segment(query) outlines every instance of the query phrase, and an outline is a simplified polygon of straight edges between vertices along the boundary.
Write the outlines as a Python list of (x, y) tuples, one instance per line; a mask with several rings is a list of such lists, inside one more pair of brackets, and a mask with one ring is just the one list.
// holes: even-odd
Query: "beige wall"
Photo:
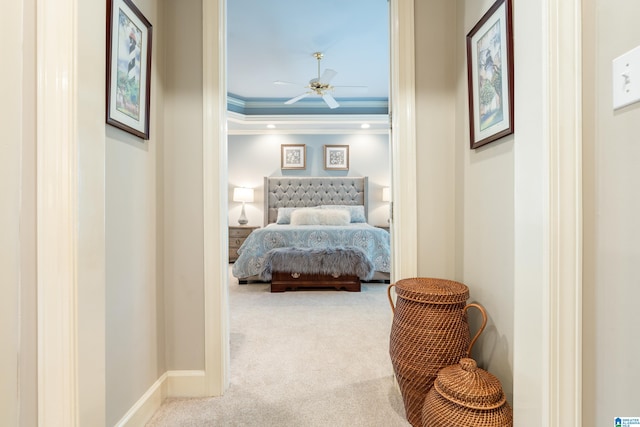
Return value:
[(456, 171), (455, 154), (456, 150), (455, 133), (456, 76), (455, 71), (456, 3), (448, 0), (415, 1), (416, 116), (417, 120), (416, 139), (417, 164), (416, 168), (418, 219), (418, 275), (428, 277), (452, 278), (456, 275), (455, 262), (456, 205), (455, 200)]
[[(163, 144), (163, 71), (164, 59), (162, 3), (152, 0), (136, 1), (137, 6), (153, 25), (150, 124), (150, 139), (145, 141), (114, 127), (102, 124), (105, 134), (105, 224), (106, 314), (106, 425), (112, 425), (122, 417), (154, 383), (165, 370), (158, 344), (163, 332), (158, 317), (162, 310), (159, 306), (158, 248), (157, 165), (158, 147)], [(95, 17), (94, 26), (101, 28), (104, 21), (104, 4), (95, 4), (96, 11), (100, 10), (102, 15)], [(98, 114), (104, 118), (104, 108)], [(96, 86), (95, 91), (104, 91)]]
[(640, 103), (614, 111), (612, 107), (612, 59), (640, 45), (640, 28), (637, 24), (640, 8), (638, 2), (591, 0), (584, 2), (584, 128), (584, 221), (585, 227), (584, 250), (584, 371), (584, 403), (583, 407), (584, 427), (610, 425), (615, 416), (640, 416), (638, 388), (640, 381), (640, 367), (637, 362), (640, 346), (637, 302), (640, 298), (640, 279), (638, 273), (638, 262), (640, 258), (640, 201), (637, 184), (640, 179), (640, 144), (638, 129), (640, 118)]
[(163, 271), (166, 318), (166, 361), (168, 370), (204, 370), (204, 301), (203, 217), (202, 84), (202, 5), (200, 0), (179, 1), (165, 1), (167, 19), (166, 24), (166, 60), (163, 78), (165, 114), (164, 119), (164, 143), (160, 148), (160, 165), (164, 199), (160, 204), (164, 222), (160, 225), (164, 237)]
[(105, 338), (105, 180), (105, 125), (104, 121), (105, 97), (104, 85), (105, 77), (105, 56), (95, 54), (96, 46), (105, 46), (106, 32), (93, 30), (105, 20), (105, 7), (93, 2), (78, 2), (78, 32), (83, 35), (78, 38), (78, 61), (77, 65), (78, 105), (77, 135), (78, 139), (79, 189), (80, 194), (77, 261), (78, 299), (78, 389), (81, 425), (102, 425), (105, 421), (105, 361), (106, 357)]
[[(457, 11), (456, 56), (457, 99), (456, 116), (456, 185), (458, 220), (456, 227), (458, 235), (458, 278), (470, 287), (470, 299), (480, 303), (486, 308), (489, 319), (487, 326), (472, 354), (484, 368), (497, 376), (501, 381), (508, 398), (512, 403), (513, 363), (514, 225), (514, 135), (508, 136), (476, 150), (469, 150), (469, 138), (467, 87), (466, 35), (491, 5), (493, 0), (479, 1), (459, 1)], [(472, 330), (479, 326), (476, 315)]]
[(23, 54), (19, 48), (22, 42), (23, 34), (21, 30), (22, 14), (22, 2), (15, 2), (7, 8), (0, 19), (0, 33), (6, 42), (0, 49), (0, 54), (10, 63), (18, 65), (14, 67), (3, 67), (0, 73), (4, 102), (0, 108), (1, 126), (4, 135), (0, 141), (0, 198), (3, 208), (0, 212), (0, 232), (4, 237), (0, 246), (0, 267), (3, 298), (0, 303), (0, 329), (3, 343), (0, 352), (0, 395), (7, 397), (0, 400), (0, 418), (3, 424), (18, 424), (18, 363), (20, 320), (19, 316), (20, 270), (20, 209), (21, 183), (20, 162), (22, 147), (22, 72)]
[(0, 18), (0, 35), (4, 42), (0, 48), (0, 55), (9, 66), (0, 68), (0, 91), (4, 101), (0, 107), (0, 127), (2, 134), (0, 141), (0, 234), (0, 290), (2, 294), (0, 301), (0, 336), (2, 340), (0, 353), (0, 425), (36, 426), (37, 422), (36, 354), (35, 191), (35, 1), (29, 0), (7, 3)]
[[(512, 396), (514, 282), (514, 137), (510, 136), (479, 150), (469, 150), (465, 35), (493, 2), (435, 1), (416, 2), (416, 81), (418, 218), (419, 222), (418, 272), (420, 276), (448, 278), (461, 281), (470, 287), (470, 301), (480, 302), (488, 310), (489, 322), (473, 354), (481, 366), (499, 377), (511, 402)], [(471, 314), (472, 330), (478, 327), (479, 315)]]

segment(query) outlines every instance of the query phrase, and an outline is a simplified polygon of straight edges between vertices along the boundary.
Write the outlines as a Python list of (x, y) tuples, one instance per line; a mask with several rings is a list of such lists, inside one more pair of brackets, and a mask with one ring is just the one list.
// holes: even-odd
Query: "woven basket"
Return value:
[[(440, 369), (456, 363), (462, 358), (468, 356), (475, 341), (483, 330), (486, 323), (486, 314), (483, 308), (476, 304), (465, 305), (469, 292), (468, 287), (461, 283), (449, 280), (428, 278), (413, 278), (401, 280), (389, 286), (388, 291), (389, 301), (394, 314), (390, 337), (390, 355), (396, 378), (400, 388), (408, 421), (414, 426), (421, 426), (422, 411), (424, 400)], [(470, 307), (478, 308), (483, 315), (484, 323), (472, 341), (467, 321), (466, 310)], [(397, 299), (395, 308), (391, 296), (391, 290), (395, 286)]]
[(422, 414), (422, 426), (427, 427), (508, 427), (513, 426), (512, 410), (507, 402), (499, 380), (493, 375), (477, 367), (476, 362), (469, 358), (462, 358), (458, 364), (443, 368), (439, 373), (432, 389), (428, 392), (424, 402)]

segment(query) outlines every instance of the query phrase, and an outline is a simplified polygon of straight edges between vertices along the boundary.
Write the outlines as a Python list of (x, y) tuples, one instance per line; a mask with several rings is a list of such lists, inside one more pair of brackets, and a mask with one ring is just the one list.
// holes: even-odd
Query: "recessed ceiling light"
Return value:
[(361, 125), (362, 130), (363, 129), (367, 129), (370, 128), (370, 125), (367, 123), (365, 123)]
[(275, 129), (277, 127), (273, 124), (269, 124), (268, 123), (267, 128), (271, 129)]

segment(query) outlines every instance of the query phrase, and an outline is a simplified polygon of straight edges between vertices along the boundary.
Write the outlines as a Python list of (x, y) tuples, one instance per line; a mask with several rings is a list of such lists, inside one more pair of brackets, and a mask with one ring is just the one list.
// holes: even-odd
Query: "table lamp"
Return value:
[(254, 190), (250, 188), (238, 187), (234, 188), (233, 199), (234, 202), (242, 202), (242, 210), (238, 222), (241, 225), (246, 225), (248, 222), (245, 212), (245, 203), (248, 202), (252, 203), (254, 200)]
[[(383, 187), (382, 190), (382, 201), (385, 202), (390, 202), (391, 200), (390, 187)], [(390, 223), (390, 219), (388, 218), (387, 222)], [(390, 210), (391, 212), (391, 207)]]

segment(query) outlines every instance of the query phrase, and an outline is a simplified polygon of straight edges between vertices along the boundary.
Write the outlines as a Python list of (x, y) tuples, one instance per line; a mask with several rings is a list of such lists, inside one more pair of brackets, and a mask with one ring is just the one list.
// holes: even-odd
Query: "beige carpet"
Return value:
[(223, 397), (199, 399), (169, 399), (147, 425), (151, 427), (168, 426), (371, 426), (408, 426), (400, 394), (393, 382), (393, 372), (388, 353), (391, 314), (386, 295), (386, 283), (364, 284), (361, 293), (327, 290), (302, 291), (270, 294), (267, 284), (239, 285), (233, 277), (230, 282), (231, 372), (230, 387)]

